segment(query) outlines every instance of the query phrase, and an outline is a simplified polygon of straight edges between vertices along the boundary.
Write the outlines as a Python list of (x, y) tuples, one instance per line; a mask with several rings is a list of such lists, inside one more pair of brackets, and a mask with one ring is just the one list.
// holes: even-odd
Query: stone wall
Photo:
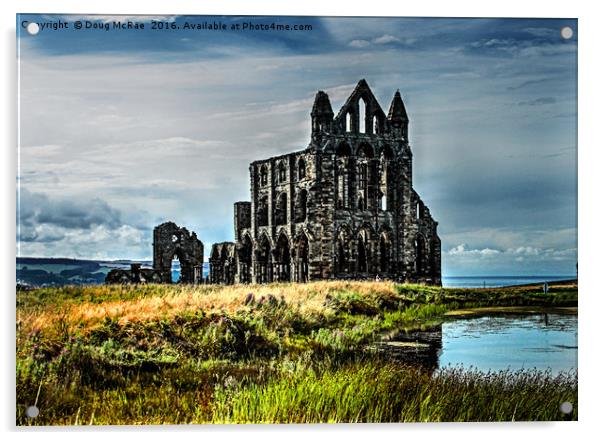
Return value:
[(202, 282), (202, 266), (204, 257), (203, 252), (203, 243), (199, 240), (194, 232), (190, 233), (185, 227), (178, 227), (174, 222), (167, 222), (155, 227), (153, 234), (153, 268), (160, 274), (161, 282), (166, 283), (172, 283), (172, 274), (171, 269), (174, 258), (178, 258), (180, 265), (180, 277), (179, 281), (182, 283), (197, 283)]
[(312, 122), (311, 142), (305, 150), (253, 162), (250, 166), (251, 202), (236, 202), (234, 211), (236, 243), (220, 243), (213, 246), (211, 262), (211, 280), (218, 283), (293, 281), (340, 278), (384, 278), (441, 285), (441, 244), (437, 232), (437, 223), (412, 186), (412, 155), (408, 140), (409, 119), (399, 91), (394, 94), (388, 114), (384, 113), (365, 80), (361, 80), (335, 117), (327, 93), (318, 92), (311, 112)]

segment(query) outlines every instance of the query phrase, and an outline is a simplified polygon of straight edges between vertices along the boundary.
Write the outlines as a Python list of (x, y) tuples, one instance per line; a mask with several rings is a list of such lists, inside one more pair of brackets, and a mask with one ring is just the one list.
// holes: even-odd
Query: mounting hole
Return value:
[(39, 33), (40, 28), (38, 24), (34, 22), (29, 22), (31, 23), (28, 23), (26, 28), (27, 32), (31, 35), (35, 35)]
[(25, 415), (29, 418), (34, 418), (38, 416), (39, 414), (39, 408), (38, 410), (37, 406), (29, 406), (25, 411)]
[(564, 414), (570, 414), (573, 410), (573, 406), (571, 402), (566, 401), (560, 404), (560, 412), (562, 412)]
[(567, 40), (572, 38), (573, 34), (573, 31), (571, 27), (566, 26), (561, 29), (560, 34), (562, 38)]

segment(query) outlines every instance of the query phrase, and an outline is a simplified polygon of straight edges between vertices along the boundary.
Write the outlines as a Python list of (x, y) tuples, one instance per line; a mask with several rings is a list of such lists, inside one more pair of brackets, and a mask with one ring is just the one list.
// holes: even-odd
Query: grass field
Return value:
[[(383, 282), (353, 282), (334, 281), (299, 284), (220, 286), (183, 286), (177, 285), (103, 286), (48, 288), (17, 292), (17, 424), (108, 424), (353, 422), (541, 420), (562, 420), (557, 407), (563, 401), (577, 402), (577, 378), (573, 375), (554, 376), (540, 371), (488, 373), (460, 369), (432, 371), (398, 363), (362, 349), (388, 331), (399, 329), (420, 329), (438, 322), (448, 313), (467, 313), (478, 308), (575, 308), (577, 304), (577, 285), (552, 285), (548, 294), (543, 294), (540, 286), (488, 289), (448, 289)], [(41, 412), (36, 419), (25, 418), (25, 407), (35, 404)], [(577, 419), (576, 407), (568, 419)]]

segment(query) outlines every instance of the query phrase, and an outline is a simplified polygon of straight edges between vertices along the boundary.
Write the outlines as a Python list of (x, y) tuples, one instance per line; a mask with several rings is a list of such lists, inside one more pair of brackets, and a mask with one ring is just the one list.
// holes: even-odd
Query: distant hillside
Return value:
[[(129, 269), (131, 263), (140, 263), (144, 267), (152, 267), (152, 261), (144, 260), (117, 260), (113, 261), (93, 260), (82, 260), (70, 258), (49, 258), (27, 257), (16, 257), (16, 283), (23, 285), (36, 287), (51, 286), (76, 285), (103, 284), (108, 271), (117, 268)], [(175, 260), (172, 269), (174, 280), (178, 279), (180, 270), (179, 261)], [(203, 269), (204, 276), (208, 274), (209, 264), (205, 263)]]

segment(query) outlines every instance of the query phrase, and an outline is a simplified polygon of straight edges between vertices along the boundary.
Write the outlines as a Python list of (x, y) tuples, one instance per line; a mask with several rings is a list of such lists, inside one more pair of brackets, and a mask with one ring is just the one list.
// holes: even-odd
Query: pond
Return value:
[(401, 330), (390, 333), (370, 347), (391, 359), (410, 364), (414, 364), (432, 369), (448, 367), (457, 367), (472, 368), (484, 371), (514, 370), (535, 368), (543, 370), (549, 370), (554, 374), (571, 371), (577, 372), (578, 336), (578, 315), (551, 310), (535, 314), (499, 313), (492, 315), (449, 318), (441, 324), (418, 330), (407, 332)]
[(441, 329), (442, 340), (438, 360), (439, 367), (459, 366), (472, 367), (483, 371), (527, 368), (550, 369), (554, 375), (562, 371), (577, 370), (578, 342), (577, 314), (546, 313), (534, 315), (504, 315), (484, 316), (453, 320), (443, 323)]

